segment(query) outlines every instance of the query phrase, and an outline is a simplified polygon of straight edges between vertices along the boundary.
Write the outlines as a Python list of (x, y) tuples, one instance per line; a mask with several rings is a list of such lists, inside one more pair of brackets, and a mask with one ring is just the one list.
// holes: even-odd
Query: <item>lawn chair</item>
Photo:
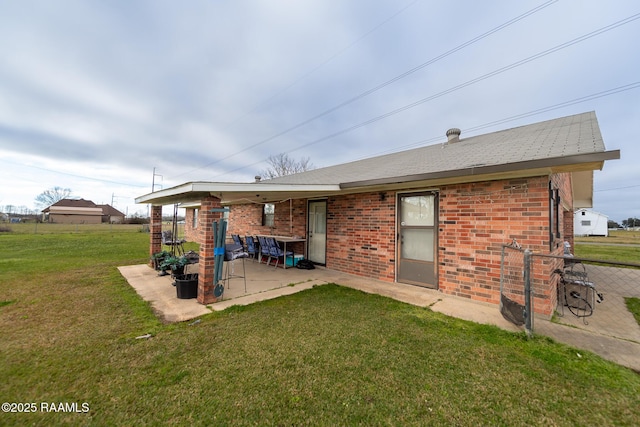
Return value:
[(282, 258), (284, 263), (286, 263), (286, 257), (289, 256), (293, 257), (293, 252), (289, 251), (285, 252), (280, 248), (275, 239), (271, 237), (267, 237), (266, 242), (268, 246), (270, 257), (276, 259), (275, 267), (277, 268), (280, 258)]
[(267, 257), (267, 264), (271, 263), (270, 262), (271, 256), (270, 257), (269, 247), (266, 241), (266, 238), (262, 236), (258, 236), (259, 246), (259, 262), (261, 263), (263, 257)]
[(246, 252), (255, 260), (259, 255), (259, 250), (256, 246), (253, 236), (245, 236), (246, 248)]
[(233, 234), (231, 235), (233, 240), (236, 245), (239, 245), (244, 248), (244, 244), (243, 244), (242, 240), (238, 234)]

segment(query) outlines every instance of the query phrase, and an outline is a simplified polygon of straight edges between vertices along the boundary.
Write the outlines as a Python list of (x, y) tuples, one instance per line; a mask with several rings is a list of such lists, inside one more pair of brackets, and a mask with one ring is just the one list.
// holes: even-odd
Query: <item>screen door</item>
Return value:
[(400, 194), (398, 200), (398, 235), (399, 241), (397, 246), (399, 252), (398, 257), (399, 261), (398, 278), (399, 282), (415, 284), (436, 289), (437, 285), (436, 271), (437, 219), (437, 198), (433, 192), (424, 193)]

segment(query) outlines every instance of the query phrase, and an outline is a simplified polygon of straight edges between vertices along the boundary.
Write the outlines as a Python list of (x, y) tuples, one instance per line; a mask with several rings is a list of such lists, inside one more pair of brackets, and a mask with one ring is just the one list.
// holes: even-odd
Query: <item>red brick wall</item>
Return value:
[(187, 241), (192, 242), (197, 242), (198, 236), (198, 223), (194, 228), (194, 216), (197, 210), (199, 214), (199, 209), (195, 208), (187, 208), (185, 212), (185, 223), (184, 232), (185, 236), (184, 237)]
[(296, 200), (288, 200), (278, 203), (274, 203), (275, 207), (274, 216), (274, 227), (262, 226), (262, 221), (264, 205), (260, 204), (232, 205), (230, 209), (228, 229), (228, 234), (251, 235), (259, 235), (305, 236), (306, 232), (306, 217), (307, 203), (306, 199), (300, 199)]
[[(496, 181), (448, 186), (441, 189), (440, 194), (439, 225), (439, 289), (445, 293), (492, 303), (499, 304), (501, 246), (515, 240), (524, 248), (540, 254), (549, 254), (549, 176), (524, 179)], [(555, 280), (553, 272), (561, 260), (536, 258), (531, 276), (534, 290), (534, 307), (537, 312), (550, 314), (555, 306)], [(559, 174), (551, 177), (554, 186), (561, 188), (561, 196), (567, 206), (572, 206), (569, 174)], [(572, 211), (560, 210), (561, 231), (567, 215), (572, 215)], [(561, 243), (552, 254), (561, 255), (563, 249)], [(562, 242), (565, 236), (561, 236), (557, 241)]]
[(362, 276), (393, 282), (395, 277), (395, 192), (375, 192), (334, 197), (328, 198), (327, 213), (327, 253), (326, 264), (328, 268)]
[[(235, 205), (230, 206), (230, 210), (227, 235), (237, 234), (243, 237), (247, 235), (270, 235), (293, 236), (306, 237), (306, 231), (307, 199), (297, 199), (275, 203), (274, 220), (274, 227), (262, 226), (262, 220), (264, 204), (257, 204)], [(302, 254), (304, 251), (304, 244), (300, 243), (296, 244), (287, 244), (287, 251), (292, 250), (296, 253)]]
[(221, 207), (219, 199), (214, 197), (208, 197), (202, 200), (202, 206), (199, 217), (198, 232), (198, 236), (197, 241), (200, 245), (198, 279), (199, 279), (197, 301), (202, 304), (209, 304), (217, 301), (214, 292), (215, 255), (214, 252), (215, 247), (214, 234), (211, 224), (223, 216), (218, 212), (211, 212), (212, 209)]
[[(438, 276), (439, 290), (444, 293), (499, 304), (501, 248), (515, 239), (522, 247), (541, 254), (549, 254), (549, 182), (559, 190), (563, 207), (560, 211), (561, 237), (557, 239), (560, 243), (552, 254), (562, 255), (564, 239), (572, 241), (573, 203), (571, 196), (571, 179), (569, 173), (549, 176), (453, 185), (441, 187), (439, 191)], [(396, 247), (396, 192), (371, 192), (367, 193), (330, 197), (327, 201), (327, 268), (390, 282), (395, 281)], [(307, 200), (284, 201), (275, 205), (275, 228), (262, 226), (262, 204), (231, 205), (228, 234), (250, 235), (263, 234), (306, 236)], [(555, 276), (551, 273), (562, 261), (538, 258), (535, 262), (532, 275), (535, 292), (534, 301), (536, 311), (550, 314), (555, 306)], [(296, 252), (301, 253), (303, 248), (297, 247)]]
[[(151, 256), (162, 251), (162, 206), (151, 206), (150, 231), (150, 256)], [(150, 265), (153, 265), (153, 261), (150, 260)]]
[(439, 289), (445, 293), (493, 303), (499, 303), (501, 246), (515, 240), (523, 247), (536, 251), (544, 251), (548, 244), (548, 181), (546, 177), (537, 178), (486, 182), (448, 186), (440, 190), (439, 235)]

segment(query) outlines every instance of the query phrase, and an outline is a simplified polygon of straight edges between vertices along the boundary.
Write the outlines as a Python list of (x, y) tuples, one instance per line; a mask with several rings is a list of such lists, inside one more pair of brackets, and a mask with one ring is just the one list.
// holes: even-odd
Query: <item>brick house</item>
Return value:
[(82, 199), (63, 199), (42, 210), (43, 222), (71, 224), (99, 224), (104, 222), (117, 223), (122, 223), (124, 220), (124, 214), (109, 205), (96, 205), (93, 201)]
[[(593, 206), (593, 171), (602, 169), (604, 161), (620, 158), (619, 150), (606, 151), (594, 111), (473, 137), (461, 138), (459, 129), (449, 129), (443, 143), (251, 183), (192, 182), (138, 197), (136, 203), (152, 203), (151, 253), (159, 251), (159, 234), (162, 205), (187, 202), (186, 237), (201, 244), (200, 286), (198, 300), (202, 303), (212, 303), (213, 252), (210, 222), (222, 214), (210, 211), (215, 207), (230, 207), (228, 233), (244, 235), (268, 234), (305, 237), (307, 258), (328, 268), (379, 280), (412, 284), (471, 299), (499, 304), (501, 246), (516, 240), (521, 246), (538, 253), (562, 255), (565, 239), (573, 245), (573, 209)], [(554, 307), (553, 262), (549, 263), (535, 278), (547, 290), (537, 297), (536, 310), (550, 315)], [(305, 247), (301, 243), (294, 251), (303, 252)]]

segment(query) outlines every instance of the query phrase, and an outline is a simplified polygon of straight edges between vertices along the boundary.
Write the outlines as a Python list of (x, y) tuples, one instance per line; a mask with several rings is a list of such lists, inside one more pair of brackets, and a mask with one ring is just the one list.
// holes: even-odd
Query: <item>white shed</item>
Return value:
[(579, 236), (608, 236), (608, 216), (597, 212), (585, 209), (579, 209), (574, 212), (574, 235)]

